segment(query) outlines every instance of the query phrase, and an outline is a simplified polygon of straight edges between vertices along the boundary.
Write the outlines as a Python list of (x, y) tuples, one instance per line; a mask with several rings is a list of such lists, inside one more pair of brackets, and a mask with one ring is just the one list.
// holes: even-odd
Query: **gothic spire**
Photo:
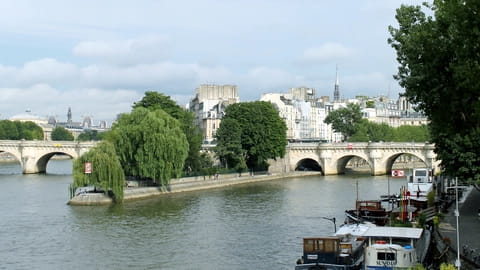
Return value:
[(338, 70), (338, 64), (336, 67), (336, 77), (334, 89), (334, 101), (339, 101), (340, 99), (339, 87)]

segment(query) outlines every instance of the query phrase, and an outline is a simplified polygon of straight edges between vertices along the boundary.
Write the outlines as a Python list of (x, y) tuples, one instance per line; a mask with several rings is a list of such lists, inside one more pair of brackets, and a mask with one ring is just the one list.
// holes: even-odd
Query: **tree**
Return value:
[(423, 5), (435, 16), (427, 17), (420, 6), (407, 6), (403, 5), (397, 10), (396, 17), (399, 24), (398, 28), (388, 27), (391, 37), (388, 41), (396, 51), (399, 64), (398, 73), (394, 76), (405, 89), (405, 96), (413, 103), (418, 104), (418, 109), (424, 112), (429, 119), (431, 135), (437, 155), (446, 174), (452, 176), (457, 176), (461, 179), (469, 181), (480, 180), (480, 108), (480, 58), (480, 32), (477, 28), (480, 24), (480, 6), (477, 0), (438, 0), (430, 5)]
[(181, 129), (180, 123), (161, 109), (151, 110), (140, 107), (135, 109), (129, 114), (122, 114), (118, 121), (112, 128), (109, 138), (113, 142), (121, 164), (127, 176), (131, 176), (150, 179), (154, 182), (163, 185), (167, 185), (171, 178), (175, 178), (180, 176), (184, 163), (188, 153), (188, 143), (185, 135)]
[(18, 129), (14, 122), (7, 120), (4, 120), (0, 121), (0, 134), (2, 137), (2, 139), (13, 140), (17, 140), (21, 139), (20, 136)]
[(424, 125), (420, 126), (412, 126), (404, 125), (398, 127), (394, 129), (394, 141), (401, 142), (426, 142), (431, 140), (429, 132), (428, 127)]
[(0, 120), (0, 139), (7, 140), (18, 140), (22, 139), (29, 140), (41, 140), (44, 138), (43, 133), (43, 129), (39, 126), (33, 122), (29, 121), (25, 122), (4, 120)]
[(199, 172), (201, 168), (200, 160), (199, 156), (202, 142), (202, 136), (199, 128), (195, 126), (193, 113), (186, 111), (174, 101), (170, 99), (170, 97), (154, 91), (146, 91), (144, 97), (139, 101), (134, 103), (133, 108), (143, 107), (152, 110), (161, 109), (180, 122), (183, 131), (187, 139), (189, 147), (188, 155), (185, 161), (184, 168), (184, 172)]
[[(246, 102), (229, 105), (226, 109), (224, 117), (217, 133), (217, 145), (216, 152), (220, 159), (226, 161), (232, 159), (231, 153), (239, 153), (238, 164), (234, 167), (239, 168), (245, 165), (252, 169), (265, 169), (268, 167), (267, 160), (285, 156), (287, 142), (286, 137), (287, 128), (285, 123), (280, 117), (277, 111), (271, 103), (259, 101), (253, 102)], [(238, 133), (240, 133), (241, 151), (238, 146)], [(224, 129), (233, 129), (236, 123), (238, 129), (231, 132)], [(230, 144), (230, 139), (235, 142)]]
[[(74, 188), (92, 185), (101, 188), (106, 192), (111, 191), (115, 202), (120, 202), (123, 200), (125, 181), (125, 176), (113, 145), (110, 142), (104, 141), (98, 144), (88, 152), (84, 154), (73, 162), (73, 171), (74, 181), (73, 186)], [(85, 173), (84, 166), (88, 162), (93, 166), (90, 174)]]
[(87, 130), (78, 135), (77, 140), (80, 141), (98, 141), (103, 139), (105, 134), (105, 132), (99, 132), (96, 130)]
[(59, 126), (56, 126), (52, 131), (51, 135), (51, 139), (54, 141), (73, 141), (74, 139), (74, 137), (71, 132), (64, 128)]
[(385, 141), (392, 141), (394, 136), (394, 129), (386, 124), (384, 123), (377, 123), (371, 122), (365, 119), (361, 119), (357, 125), (357, 131), (350, 137), (348, 141), (355, 142), (362, 142), (360, 141), (366, 142), (370, 141), (374, 142)]
[(357, 131), (359, 122), (362, 118), (362, 113), (359, 105), (351, 103), (345, 108), (341, 108), (333, 111), (328, 114), (324, 121), (327, 124), (331, 124), (333, 129), (337, 132), (341, 132), (346, 140)]
[(39, 140), (43, 140), (44, 136), (43, 129), (32, 121), (26, 121), (28, 122), (24, 122), (21, 124), (22, 128), (21, 137), (26, 140), (35, 140), (35, 139)]
[(245, 152), (242, 147), (242, 130), (239, 123), (236, 119), (225, 117), (221, 122), (220, 127), (217, 131), (216, 136), (217, 144), (215, 148), (215, 152), (221, 163), (221, 164), (227, 168), (233, 168), (240, 163), (240, 159), (245, 157)]

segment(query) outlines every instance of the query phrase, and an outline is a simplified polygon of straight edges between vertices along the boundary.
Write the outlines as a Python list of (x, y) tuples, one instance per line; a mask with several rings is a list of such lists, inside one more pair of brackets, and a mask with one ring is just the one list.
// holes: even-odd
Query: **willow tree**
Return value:
[(175, 119), (161, 109), (151, 110), (142, 107), (138, 107), (129, 114), (123, 114), (112, 128), (110, 138), (113, 142), (117, 151), (120, 161), (125, 171), (126, 175), (144, 179), (150, 179), (154, 182), (163, 185), (167, 185), (171, 178), (180, 177), (183, 166), (188, 153), (189, 146), (186, 137), (181, 128), (181, 124)]
[[(107, 192), (112, 191), (114, 201), (118, 202), (123, 200), (123, 191), (125, 184), (125, 175), (112, 143), (106, 141), (102, 141), (93, 148), (74, 161), (73, 166), (74, 181), (73, 186), (74, 188), (92, 185), (100, 188)], [(85, 173), (85, 164), (87, 163), (91, 164), (91, 173)]]
[(180, 106), (168, 96), (164, 95), (161, 93), (153, 91), (146, 91), (144, 97), (139, 101), (134, 103), (133, 108), (134, 109), (142, 107), (152, 110), (161, 109), (180, 122), (182, 130), (186, 136), (189, 146), (188, 156), (187, 157), (184, 164), (184, 171), (188, 173), (191, 172), (199, 172), (202, 168), (200, 160), (201, 160), (200, 153), (202, 141), (202, 137), (200, 129), (195, 125), (193, 113), (186, 110)]

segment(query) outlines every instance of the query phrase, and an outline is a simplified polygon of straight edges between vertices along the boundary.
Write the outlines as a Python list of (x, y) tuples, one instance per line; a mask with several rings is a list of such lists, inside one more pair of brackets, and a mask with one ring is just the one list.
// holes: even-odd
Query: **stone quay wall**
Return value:
[[(240, 178), (237, 174), (219, 175), (217, 178), (213, 177), (209, 178), (199, 177), (192, 177), (173, 179), (168, 187), (126, 187), (124, 190), (124, 202), (135, 200), (176, 193), (218, 188), (241, 184), (245, 184), (282, 179), (294, 177), (299, 177), (313, 175), (321, 175), (321, 172), (293, 172), (291, 173), (257, 175), (251, 176), (247, 174), (243, 174)], [(70, 205), (104, 205), (113, 203), (112, 199), (103, 193), (83, 193), (72, 198), (68, 203)]]

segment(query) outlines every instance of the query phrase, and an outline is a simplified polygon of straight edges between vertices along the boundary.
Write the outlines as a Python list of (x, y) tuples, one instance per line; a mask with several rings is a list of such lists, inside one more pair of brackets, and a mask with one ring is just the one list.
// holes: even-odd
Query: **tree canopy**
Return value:
[(324, 121), (327, 124), (331, 124), (333, 129), (337, 132), (341, 132), (347, 141), (348, 138), (357, 132), (358, 126), (362, 118), (362, 114), (360, 106), (356, 104), (350, 103), (344, 108), (340, 108), (329, 113)]
[(151, 110), (161, 109), (180, 122), (183, 131), (187, 139), (189, 147), (188, 155), (185, 161), (184, 167), (184, 171), (188, 173), (191, 172), (198, 172), (201, 170), (200, 153), (202, 138), (201, 132), (194, 122), (194, 117), (193, 113), (187, 111), (181, 107), (174, 101), (170, 99), (170, 97), (154, 91), (146, 91), (144, 97), (139, 101), (134, 103), (133, 109), (141, 107)]
[(113, 141), (121, 163), (127, 176), (131, 176), (150, 179), (154, 182), (164, 185), (168, 184), (171, 178), (175, 178), (180, 176), (186, 158), (188, 153), (188, 142), (179, 122), (161, 109), (154, 110), (150, 110), (140, 107), (135, 109), (129, 114), (125, 114), (121, 115), (117, 123), (113, 125), (111, 133), (109, 135), (109, 139)]
[(80, 141), (98, 141), (103, 140), (105, 133), (106, 132), (99, 132), (96, 130), (85, 130), (85, 131), (78, 135), (77, 140)]
[(221, 128), (218, 129), (216, 134), (217, 144), (215, 150), (216, 154), (219, 158), (221, 163), (228, 168), (234, 168), (240, 165), (245, 156), (245, 151), (242, 147), (242, 130), (239, 123), (236, 119), (232, 118), (225, 117), (221, 123)]
[(280, 117), (278, 112), (271, 103), (259, 101), (249, 102), (238, 103), (230, 105), (226, 108), (225, 115), (216, 134), (217, 142), (216, 153), (221, 161), (234, 167), (239, 168), (245, 165), (252, 169), (264, 169), (268, 168), (267, 159), (273, 159), (285, 156), (287, 142), (286, 135), (287, 128), (285, 123)]
[[(125, 181), (125, 176), (118, 158), (114, 146), (110, 142), (102, 141), (89, 151), (73, 161), (73, 175), (74, 179), (73, 186), (74, 188), (92, 185), (101, 188), (106, 192), (111, 191), (116, 202), (119, 202), (123, 200)], [(91, 164), (91, 173), (85, 173), (84, 167), (87, 162)]]
[(429, 142), (430, 138), (429, 134), (428, 127), (424, 125), (420, 126), (409, 126), (405, 125), (394, 128), (384, 123), (377, 123), (371, 122), (363, 118), (359, 123), (356, 132), (350, 137), (348, 141), (353, 142), (366, 142), (370, 141), (375, 142), (383, 141), (388, 142), (392, 141), (395, 142)]
[(51, 135), (51, 139), (54, 141), (73, 141), (74, 139), (74, 137), (72, 133), (63, 127), (57, 126), (52, 131)]
[(18, 140), (22, 139), (29, 140), (44, 140), (43, 129), (33, 122), (29, 121), (25, 122), (4, 120), (0, 120), (0, 140)]
[(430, 127), (432, 140), (435, 144), (435, 150), (443, 168), (446, 174), (468, 181), (480, 179), (480, 79), (480, 33), (479, 29), (480, 21), (480, 3), (476, 0), (437, 0), (432, 4), (423, 6), (434, 16), (427, 16), (420, 6), (407, 6), (403, 5), (397, 10), (396, 17), (398, 24), (398, 28), (390, 26), (389, 30), (391, 37), (388, 41), (396, 51), (399, 64), (398, 73), (394, 76), (405, 89), (405, 96), (421, 110), (426, 114), (430, 121)]

